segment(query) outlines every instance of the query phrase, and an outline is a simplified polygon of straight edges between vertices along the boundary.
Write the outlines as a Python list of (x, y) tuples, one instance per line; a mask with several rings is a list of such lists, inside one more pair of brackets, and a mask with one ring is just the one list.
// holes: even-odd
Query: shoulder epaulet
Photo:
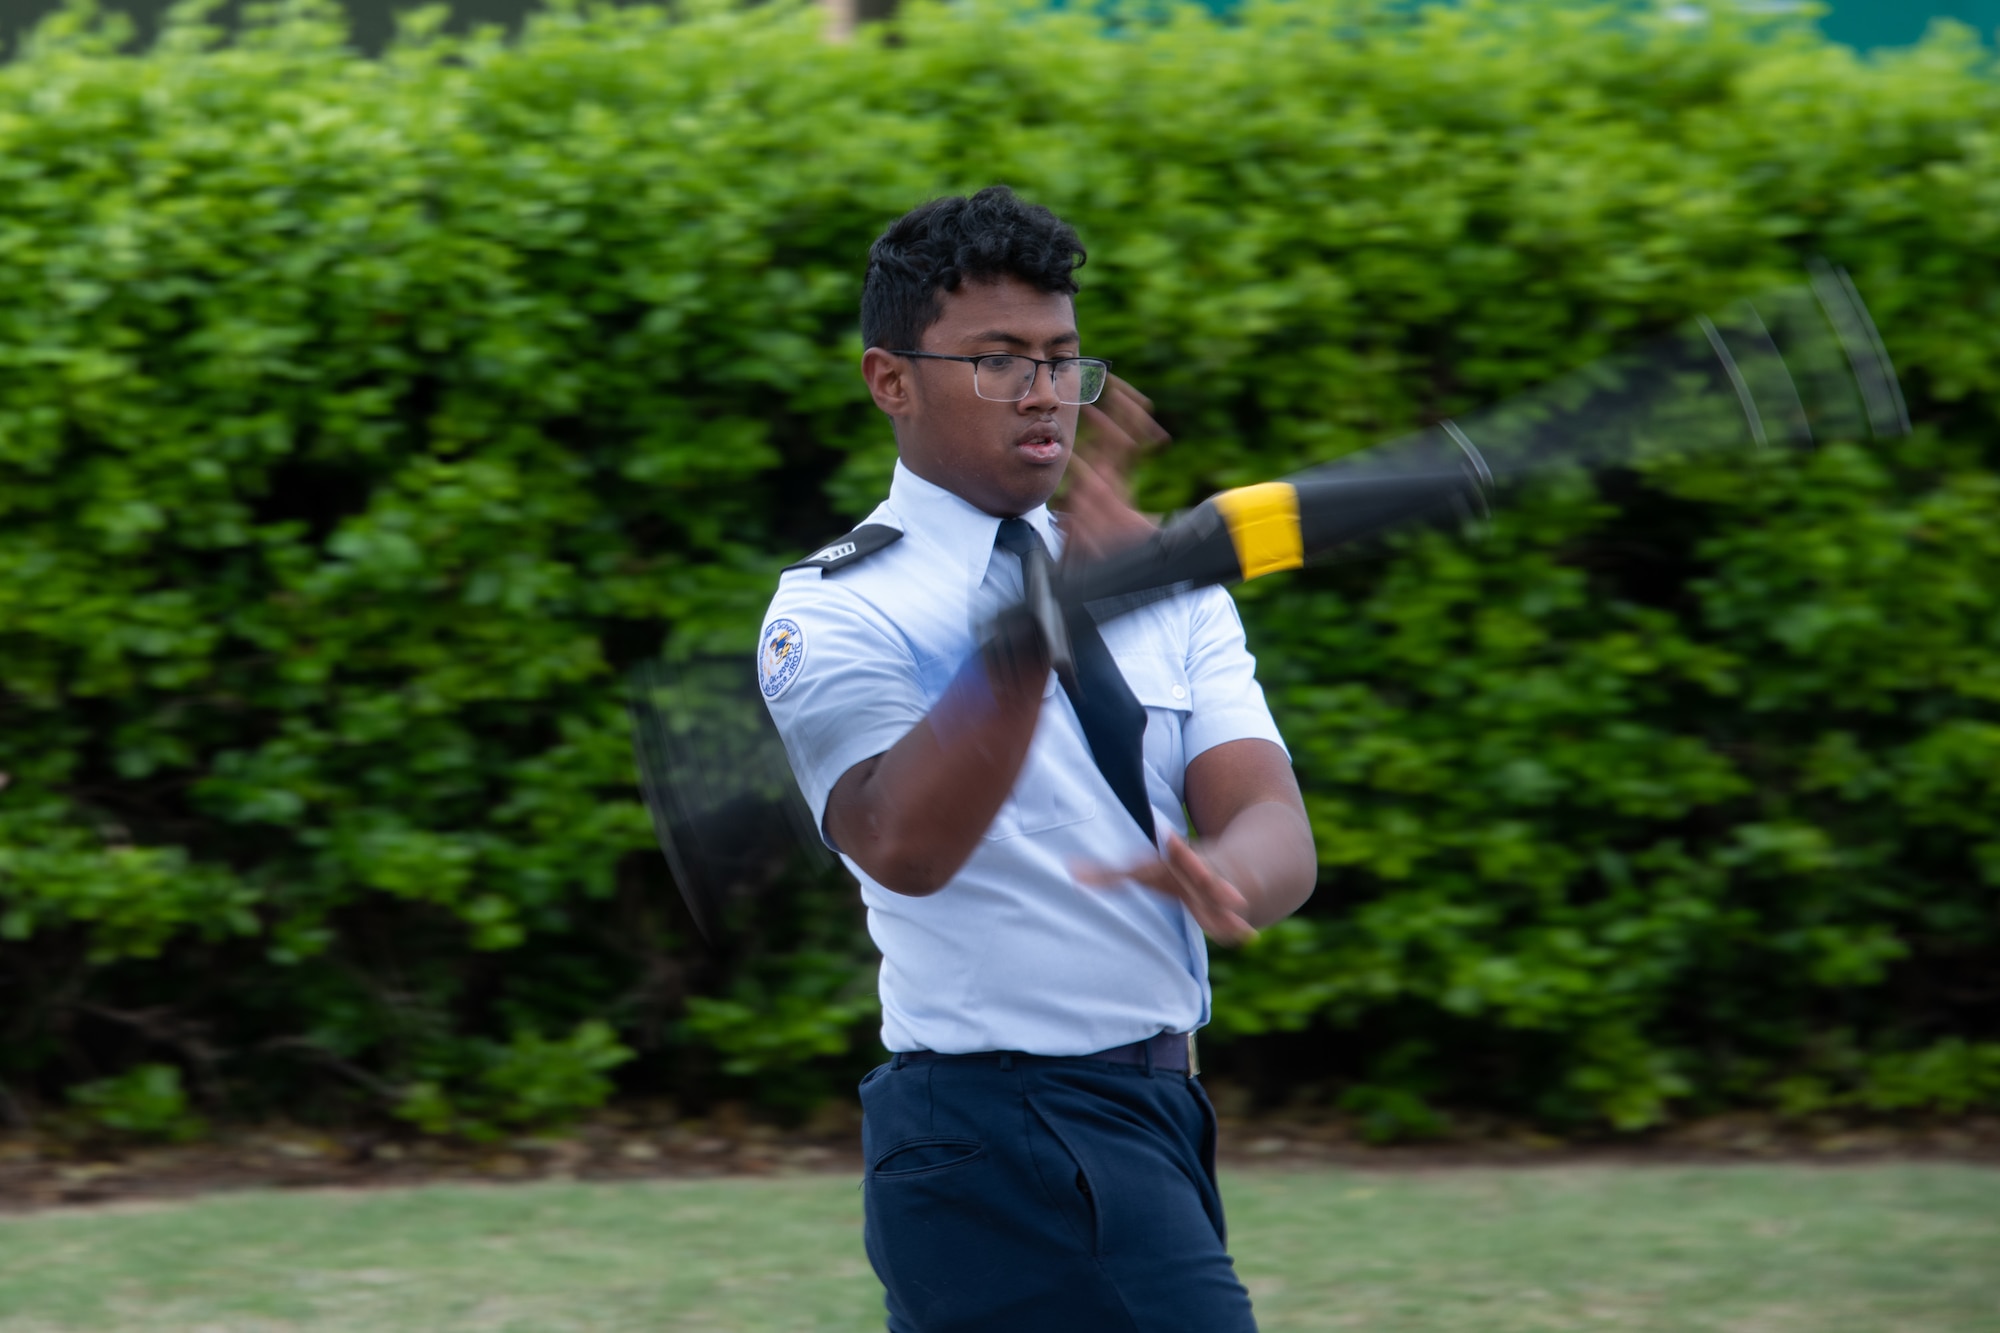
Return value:
[(784, 567), (786, 571), (805, 568), (818, 568), (829, 574), (855, 564), (892, 544), (904, 535), (901, 529), (882, 524), (864, 524), (799, 561)]

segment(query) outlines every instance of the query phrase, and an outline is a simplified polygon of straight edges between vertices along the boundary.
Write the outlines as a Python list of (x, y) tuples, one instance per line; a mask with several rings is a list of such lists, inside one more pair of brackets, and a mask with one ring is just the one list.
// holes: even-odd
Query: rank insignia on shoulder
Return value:
[(901, 529), (882, 524), (864, 524), (837, 540), (817, 550), (805, 558), (784, 567), (786, 571), (807, 568), (817, 568), (829, 574), (852, 565), (885, 548), (905, 535)]

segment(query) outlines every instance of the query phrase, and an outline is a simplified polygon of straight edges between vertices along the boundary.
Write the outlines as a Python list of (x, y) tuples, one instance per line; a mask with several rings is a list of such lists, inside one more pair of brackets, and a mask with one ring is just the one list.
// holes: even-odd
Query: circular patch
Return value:
[(789, 688), (803, 666), (806, 649), (806, 640), (802, 629), (797, 622), (787, 618), (778, 618), (767, 625), (762, 634), (758, 664), (760, 686), (766, 701), (776, 700)]

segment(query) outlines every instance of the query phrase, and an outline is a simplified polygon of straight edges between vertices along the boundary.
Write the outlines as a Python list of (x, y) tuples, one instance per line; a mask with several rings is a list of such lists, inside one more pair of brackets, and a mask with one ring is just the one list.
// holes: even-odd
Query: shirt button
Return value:
[(1177, 684), (1172, 687), (1171, 692), (1173, 698), (1177, 700), (1182, 700), (1186, 698), (1187, 692), (1186, 688), (1181, 685)]

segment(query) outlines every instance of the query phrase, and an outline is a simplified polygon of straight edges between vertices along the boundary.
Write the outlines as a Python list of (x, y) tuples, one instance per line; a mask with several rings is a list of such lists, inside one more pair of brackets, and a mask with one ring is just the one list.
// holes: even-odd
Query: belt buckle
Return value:
[(1200, 1070), (1198, 1056), (1196, 1032), (1191, 1031), (1186, 1034), (1187, 1077), (1191, 1078), (1198, 1077)]

